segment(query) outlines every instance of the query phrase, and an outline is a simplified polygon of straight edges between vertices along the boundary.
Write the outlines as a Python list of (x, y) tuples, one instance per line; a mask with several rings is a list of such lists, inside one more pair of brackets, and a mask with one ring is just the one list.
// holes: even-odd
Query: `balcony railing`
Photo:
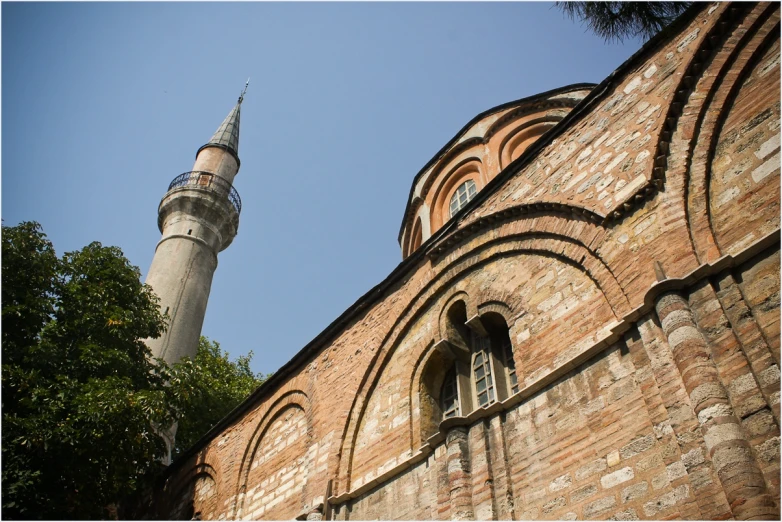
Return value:
[(235, 188), (225, 179), (212, 173), (203, 171), (192, 171), (178, 175), (170, 184), (168, 190), (184, 187), (190, 187), (212, 191), (227, 197), (238, 213), (241, 213), (241, 200), (239, 195)]

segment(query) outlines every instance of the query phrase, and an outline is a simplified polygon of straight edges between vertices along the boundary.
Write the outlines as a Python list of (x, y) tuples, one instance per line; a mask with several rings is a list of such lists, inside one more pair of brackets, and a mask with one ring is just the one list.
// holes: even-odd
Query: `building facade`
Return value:
[(162, 518), (358, 520), (367, 519), (780, 519), (779, 372), (780, 83), (779, 4), (697, 4), (598, 85), (574, 85), (503, 105), (475, 117), (414, 177), (399, 236), (404, 261), (382, 282), (355, 303), (168, 469), (155, 496), (154, 513)]

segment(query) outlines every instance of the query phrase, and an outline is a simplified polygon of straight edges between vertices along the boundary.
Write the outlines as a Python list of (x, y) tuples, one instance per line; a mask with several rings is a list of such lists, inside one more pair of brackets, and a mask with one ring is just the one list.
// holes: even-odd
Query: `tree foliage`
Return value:
[(58, 258), (38, 223), (29, 222), (2, 228), (2, 517), (16, 519), (76, 519), (117, 518), (123, 505), (134, 510), (140, 494), (153, 483), (167, 449), (157, 429), (178, 422), (175, 453), (188, 448), (262, 383), (263, 378), (250, 370), (251, 353), (231, 362), (217, 343), (202, 337), (195, 360), (186, 359), (170, 368), (163, 360), (153, 360), (144, 339), (159, 337), (166, 323), (151, 288), (140, 282), (140, 271), (129, 263), (118, 248), (94, 243)]
[(153, 364), (143, 338), (160, 336), (166, 324), (151, 289), (139, 282), (140, 271), (129, 263), (118, 248), (94, 243), (59, 259), (37, 223), (22, 223), (14, 227), (2, 226), (2, 514), (4, 518), (74, 519), (113, 517), (112, 507), (128, 493), (139, 489), (159, 468), (159, 459), (166, 449), (163, 442), (153, 427), (172, 423), (175, 415), (166, 366)]
[(181, 419), (178, 424), (174, 453), (174, 457), (193, 445), (220, 420), (252, 393), (268, 376), (253, 373), (249, 366), (253, 355), (252, 350), (248, 355), (238, 357), (236, 361), (229, 361), (228, 353), (221, 350), (219, 343), (202, 336), (195, 359), (186, 358), (174, 365), (173, 371), (176, 376), (181, 412)]
[(622, 41), (628, 37), (638, 36), (647, 39), (653, 36), (686, 10), (693, 2), (664, 1), (660, 2), (630, 2), (614, 1), (604, 2), (582, 1), (562, 1), (556, 2), (556, 6), (572, 19), (578, 19), (584, 21), (593, 32), (607, 41), (615, 40)]

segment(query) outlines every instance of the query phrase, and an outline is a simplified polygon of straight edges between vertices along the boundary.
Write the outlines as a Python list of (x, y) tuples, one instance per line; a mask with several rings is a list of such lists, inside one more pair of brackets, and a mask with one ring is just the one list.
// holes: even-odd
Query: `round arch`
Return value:
[(307, 433), (311, 435), (312, 429), (308, 413), (310, 412), (310, 400), (306, 393), (300, 390), (292, 390), (285, 393), (274, 401), (257, 425), (244, 451), (239, 469), (239, 475), (237, 483), (237, 499), (233, 515), (234, 519), (244, 516), (245, 498), (250, 472), (253, 468), (252, 464), (256, 457), (257, 452), (266, 434), (273, 423), (283, 415), (293, 409), (300, 410), (307, 420)]
[(430, 215), (431, 233), (437, 230), (450, 219), (449, 208), (449, 202), (452, 195), (461, 184), (469, 180), (474, 181), (478, 192), (485, 186), (486, 181), (482, 163), (478, 157), (471, 157), (465, 159), (446, 174), (439, 174), (436, 184), (430, 191)]
[(528, 147), (544, 133), (555, 126), (563, 118), (551, 116), (546, 116), (525, 122), (517, 128), (512, 131), (504, 138), (499, 147), (498, 162), (501, 170), (505, 169), (511, 162), (520, 156), (523, 152)]

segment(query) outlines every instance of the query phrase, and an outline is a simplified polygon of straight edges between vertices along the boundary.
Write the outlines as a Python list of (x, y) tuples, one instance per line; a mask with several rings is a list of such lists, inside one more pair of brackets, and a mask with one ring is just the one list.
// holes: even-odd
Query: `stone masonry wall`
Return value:
[[(309, 348), (304, 362), (283, 378), (270, 381), (247, 404), (247, 410), (187, 458), (174, 463), (156, 497), (158, 517), (186, 517), (194, 511), (210, 519), (612, 519), (780, 519), (780, 300), (779, 209), (780, 185), (779, 4), (718, 4), (700, 4), (624, 65), (557, 126), (538, 152), (525, 154), (497, 175), (496, 186), (442, 237), (422, 244), (423, 254), (410, 253), (402, 275), (366, 299), (331, 337)], [(472, 406), (441, 422), (434, 397), (449, 363), (461, 352), (448, 321), (455, 306), (466, 316), (465, 332), (482, 332), (501, 318), (507, 326), (520, 389), (483, 408)], [(496, 379), (510, 375), (495, 361)], [(470, 375), (458, 384), (464, 393)]]

